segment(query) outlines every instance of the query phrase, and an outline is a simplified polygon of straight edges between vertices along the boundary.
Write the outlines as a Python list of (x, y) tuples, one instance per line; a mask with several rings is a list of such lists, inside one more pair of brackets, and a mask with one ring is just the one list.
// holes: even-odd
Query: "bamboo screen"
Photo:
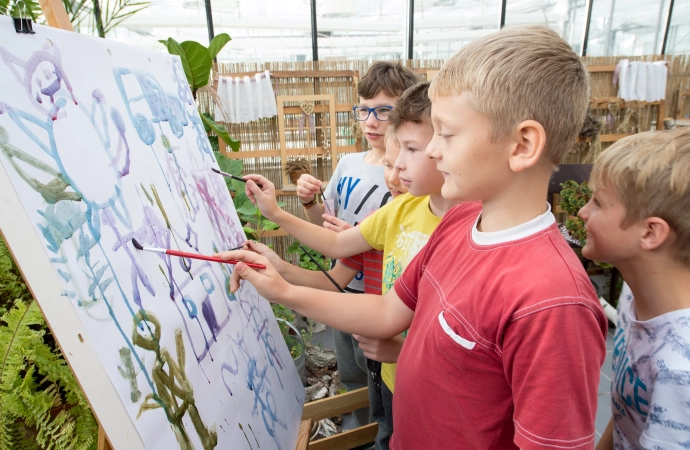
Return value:
[[(591, 109), (603, 125), (600, 138), (587, 145), (577, 144), (564, 163), (592, 163), (599, 153), (624, 136), (650, 130), (654, 127), (662, 130), (664, 118), (675, 117), (679, 91), (690, 90), (690, 56), (686, 55), (668, 57), (664, 58), (659, 55), (633, 57), (588, 57), (584, 59), (589, 68), (596, 67), (607, 70), (591, 72), (592, 88)], [(618, 86), (612, 83), (613, 68), (622, 58), (634, 61), (652, 61), (667, 60), (669, 68), (665, 99), (660, 106), (657, 101), (652, 103), (638, 102), (625, 102), (618, 98)]]

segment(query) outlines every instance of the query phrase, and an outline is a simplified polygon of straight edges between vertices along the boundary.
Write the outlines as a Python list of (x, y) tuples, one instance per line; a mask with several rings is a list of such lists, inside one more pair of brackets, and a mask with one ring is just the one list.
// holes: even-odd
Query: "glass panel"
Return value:
[(580, 54), (586, 18), (585, 13), (587, 0), (507, 0), (505, 23), (507, 25), (547, 24), (569, 43), (575, 52)]
[(168, 0), (164, 1), (153, 1), (148, 8), (136, 13), (110, 32), (107, 37), (111, 39), (146, 48), (164, 50), (164, 46), (157, 41), (172, 37), (179, 42), (187, 40), (194, 40), (204, 45), (208, 45), (208, 37), (203, 0), (198, 4), (191, 5), (189, 1), (179, 0)]
[(319, 60), (389, 60), (400, 59), (403, 53), (403, 39), (405, 1), (399, 0), (317, 0), (317, 20)]
[(500, 21), (501, 0), (415, 0), (413, 45), (414, 59), (447, 59), (457, 52), (463, 45), (498, 30)]
[(690, 53), (690, 0), (676, 0), (674, 4), (671, 21), (669, 29), (666, 47), (666, 54), (671, 54)]
[[(663, 31), (667, 18), (669, 0), (594, 0), (592, 12), (587, 50), (587, 56), (635, 56), (655, 54), (660, 53), (663, 37)], [(687, 18), (682, 20), (687, 23)]]
[[(311, 60), (312, 52), (311, 48), (310, 7), (309, 0), (212, 0), (214, 27), (215, 34), (228, 33), (232, 39), (218, 56), (218, 62), (298, 61)], [(204, 0), (157, 0), (149, 8), (134, 15), (108, 35), (109, 38), (148, 48), (164, 49), (158, 40), (172, 37), (178, 41), (194, 40), (204, 45), (208, 45), (208, 36)]]

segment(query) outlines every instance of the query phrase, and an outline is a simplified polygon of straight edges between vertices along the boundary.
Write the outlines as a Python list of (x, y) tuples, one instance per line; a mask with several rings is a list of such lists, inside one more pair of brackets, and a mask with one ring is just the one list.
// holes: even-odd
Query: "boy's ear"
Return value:
[(659, 217), (650, 217), (643, 220), (642, 225), (643, 228), (640, 243), (641, 247), (645, 250), (653, 250), (657, 249), (666, 243), (675, 236), (667, 222)]
[(511, 150), (509, 156), (509, 165), (512, 171), (516, 172), (520, 172), (529, 168), (536, 166), (542, 155), (546, 142), (546, 136), (544, 128), (540, 123), (534, 120), (527, 120), (520, 123), (517, 127), (513, 135), (514, 139), (511, 143)]

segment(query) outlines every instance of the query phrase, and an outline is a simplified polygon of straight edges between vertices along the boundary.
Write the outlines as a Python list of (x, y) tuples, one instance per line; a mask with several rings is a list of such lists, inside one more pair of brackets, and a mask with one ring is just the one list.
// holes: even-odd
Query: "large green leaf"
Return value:
[(249, 216), (253, 216), (258, 212), (258, 208), (254, 205), (248, 200), (245, 202), (243, 202), (237, 210), (238, 214), (243, 215)]
[(192, 79), (193, 81), (190, 65), (186, 54), (184, 50), (181, 45), (177, 41), (170, 37), (167, 41), (158, 41), (164, 44), (167, 48), (170, 54), (178, 55), (180, 57), (183, 70), (184, 70), (188, 83), (192, 86)]
[(170, 39), (163, 40), (159, 40), (157, 41), (164, 45), (169, 52), (170, 53), (171, 53), (170, 50), (168, 43), (169, 45), (169, 40), (173, 38), (168, 38)]
[(261, 222), (261, 227), (265, 230), (275, 230), (281, 228), (276, 223), (267, 219), (262, 219)]
[(217, 159), (220, 169), (225, 172), (240, 177), (242, 176), (243, 166), (242, 160), (238, 160), (229, 158), (221, 154), (217, 154)]
[(198, 89), (208, 84), (210, 73), (213, 65), (213, 61), (211, 57), (208, 49), (197, 42), (193, 41), (184, 41), (180, 45), (185, 54), (190, 73), (188, 79), (189, 83), (193, 90)]
[(241, 142), (232, 138), (229, 134), (225, 126), (219, 124), (209, 117), (211, 116), (204, 114), (200, 115), (205, 128), (213, 130), (216, 134), (221, 139), (234, 151), (239, 151)]
[(209, 54), (210, 52), (211, 59), (215, 59), (217, 55), (222, 49), (232, 38), (226, 33), (222, 33), (215, 36), (211, 42), (208, 48)]
[(233, 179), (231, 181), (232, 186), (232, 190), (233, 190), (238, 193), (242, 193), (245, 192), (245, 188), (246, 184), (237, 180)]
[[(242, 176), (243, 165), (241, 160), (236, 160), (228, 158), (220, 153), (216, 153), (215, 155), (219, 166), (221, 171), (237, 176)], [(241, 183), (229, 177), (224, 177), (226, 185), (231, 192), (244, 192), (244, 184), (238, 191), (234, 183)]]

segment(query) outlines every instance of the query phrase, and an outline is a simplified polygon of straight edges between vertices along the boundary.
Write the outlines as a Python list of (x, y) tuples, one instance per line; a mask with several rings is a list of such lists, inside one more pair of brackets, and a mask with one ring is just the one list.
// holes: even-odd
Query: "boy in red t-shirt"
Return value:
[(444, 176), (443, 197), (462, 202), (445, 215), (437, 230), (385, 296), (348, 296), (293, 286), (284, 281), (263, 256), (243, 251), (226, 252), (224, 258), (267, 264), (267, 268), (256, 272), (240, 262), (232, 274), (231, 289), (237, 289), (241, 278), (250, 281), (263, 296), (334, 327), (365, 336), (385, 339), (410, 328), (398, 362), (394, 409), (393, 449), (445, 448), (476, 449), (592, 449), (600, 369), (604, 359), (607, 321), (584, 269), (559, 232), (546, 201), (549, 179), (554, 169), (571, 148), (583, 122), (589, 101), (589, 77), (586, 67), (563, 39), (546, 27), (511, 27), (470, 43), (444, 64), (429, 88), (435, 136), (426, 150)]

